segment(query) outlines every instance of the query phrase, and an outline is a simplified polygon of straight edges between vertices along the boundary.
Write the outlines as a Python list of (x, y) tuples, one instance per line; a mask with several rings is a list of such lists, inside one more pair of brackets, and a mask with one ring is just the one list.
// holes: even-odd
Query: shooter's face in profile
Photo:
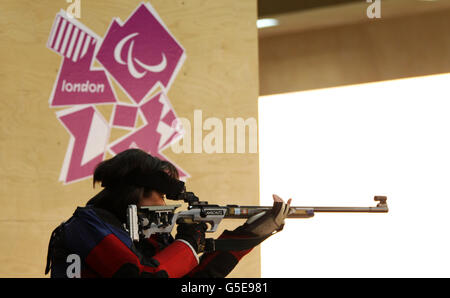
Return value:
[(143, 206), (162, 206), (166, 205), (165, 200), (165, 195), (157, 191), (151, 191), (149, 195), (145, 196), (143, 196), (139, 199), (138, 206), (138, 207)]

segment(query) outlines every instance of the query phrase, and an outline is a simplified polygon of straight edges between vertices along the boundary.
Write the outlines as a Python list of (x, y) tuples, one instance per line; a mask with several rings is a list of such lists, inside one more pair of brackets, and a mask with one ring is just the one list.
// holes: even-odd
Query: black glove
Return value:
[(205, 232), (207, 229), (207, 225), (204, 223), (180, 223), (177, 227), (176, 239), (186, 240), (194, 249), (198, 253), (204, 252), (205, 246)]

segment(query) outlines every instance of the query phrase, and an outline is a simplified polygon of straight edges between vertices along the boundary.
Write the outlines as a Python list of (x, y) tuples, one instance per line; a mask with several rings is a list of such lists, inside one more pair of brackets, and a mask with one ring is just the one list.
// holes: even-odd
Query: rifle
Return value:
[[(188, 223), (201, 222), (208, 223), (210, 227), (206, 232), (210, 233), (216, 231), (220, 223), (224, 218), (231, 219), (247, 219), (254, 215), (270, 210), (273, 206), (246, 206), (230, 205), (222, 206), (210, 204), (205, 201), (200, 201), (198, 197), (192, 192), (183, 192), (176, 197), (177, 200), (182, 200), (188, 204), (188, 210), (175, 213), (175, 210), (182, 205), (148, 206), (142, 206), (138, 209), (136, 205), (129, 205), (127, 211), (127, 220), (126, 229), (129, 233), (132, 241), (138, 241), (142, 238), (148, 238), (152, 235), (158, 233), (170, 233), (175, 225), (183, 222)], [(291, 207), (287, 218), (311, 218), (317, 213), (323, 212), (352, 213), (388, 213), (387, 196), (375, 196), (374, 200), (379, 203), (373, 207)], [(226, 250), (236, 244), (231, 245), (228, 240), (222, 240), (222, 243), (229, 242), (221, 248), (215, 244), (218, 240), (207, 239), (207, 251), (222, 250)]]

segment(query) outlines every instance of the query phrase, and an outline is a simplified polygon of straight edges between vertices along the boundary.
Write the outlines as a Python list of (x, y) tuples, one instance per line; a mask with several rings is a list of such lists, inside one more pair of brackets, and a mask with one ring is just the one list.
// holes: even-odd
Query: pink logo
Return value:
[(118, 127), (126, 129), (135, 129), (138, 113), (138, 107), (131, 105), (119, 104), (115, 106), (113, 122), (112, 124), (114, 127)]
[[(173, 109), (167, 97), (164, 93), (160, 92), (145, 103), (141, 104), (139, 108), (145, 123), (143, 126), (135, 130), (114, 142), (109, 147), (111, 153), (116, 154), (130, 148), (139, 148), (155, 156), (165, 160), (168, 159), (160, 152), (165, 148), (182, 137), (183, 132), (178, 129), (177, 122), (177, 118)], [(185, 178), (189, 175), (179, 168), (180, 178)]]
[(109, 136), (109, 125), (98, 111), (93, 106), (88, 107), (76, 107), (57, 112), (57, 117), (69, 132), (71, 136), (65, 160), (63, 165), (63, 169), (60, 176), (60, 180), (66, 182), (74, 182), (85, 178), (91, 176), (96, 165), (103, 160), (105, 148), (107, 144)]
[(74, 19), (69, 19), (63, 10), (56, 16), (49, 39), (46, 46), (63, 57), (63, 61), (54, 88), (50, 101), (50, 105), (54, 107), (83, 104), (89, 104), (112, 103), (116, 102), (116, 97), (107, 78), (104, 70), (92, 68), (91, 65), (93, 62), (95, 49), (99, 44), (101, 39), (94, 33), (82, 24)]
[[(184, 135), (173, 108), (166, 94), (185, 58), (184, 51), (169, 32), (150, 4), (141, 4), (123, 25), (117, 19), (113, 20), (104, 40), (78, 21), (68, 17), (64, 11), (59, 12), (56, 17), (46, 46), (62, 57), (62, 63), (50, 100), (50, 107), (70, 106), (55, 113), (57, 117), (70, 135), (70, 140), (61, 172), (60, 180), (67, 184), (91, 177), (94, 169), (105, 157), (106, 149), (114, 155), (129, 148), (139, 148), (162, 159), (167, 160), (162, 151)], [(106, 71), (114, 78), (129, 97), (133, 100), (134, 104), (127, 104), (118, 102)], [(95, 107), (100, 104), (110, 104), (114, 107), (108, 122)], [(116, 140), (110, 140), (111, 130), (115, 128), (131, 130), (128, 134)], [(163, 90), (150, 98), (147, 96), (158, 86)], [(175, 164), (179, 171), (182, 179), (190, 176)], [(96, 58), (105, 68), (92, 67)], [(138, 125), (140, 118), (142, 125)]]
[(97, 59), (114, 78), (128, 95), (138, 104), (159, 85), (165, 90), (168, 90), (178, 70), (184, 61), (185, 57), (184, 50), (172, 36), (166, 27), (152, 13), (153, 8), (147, 4), (141, 4), (123, 25), (119, 19), (114, 19), (107, 32), (103, 42), (97, 55)]

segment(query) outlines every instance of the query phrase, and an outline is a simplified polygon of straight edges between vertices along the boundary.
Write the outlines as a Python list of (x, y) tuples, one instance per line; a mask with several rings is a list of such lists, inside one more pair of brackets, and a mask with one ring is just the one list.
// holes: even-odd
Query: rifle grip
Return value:
[(211, 238), (206, 238), (205, 241), (205, 247), (204, 252), (211, 252), (215, 251), (215, 239)]

